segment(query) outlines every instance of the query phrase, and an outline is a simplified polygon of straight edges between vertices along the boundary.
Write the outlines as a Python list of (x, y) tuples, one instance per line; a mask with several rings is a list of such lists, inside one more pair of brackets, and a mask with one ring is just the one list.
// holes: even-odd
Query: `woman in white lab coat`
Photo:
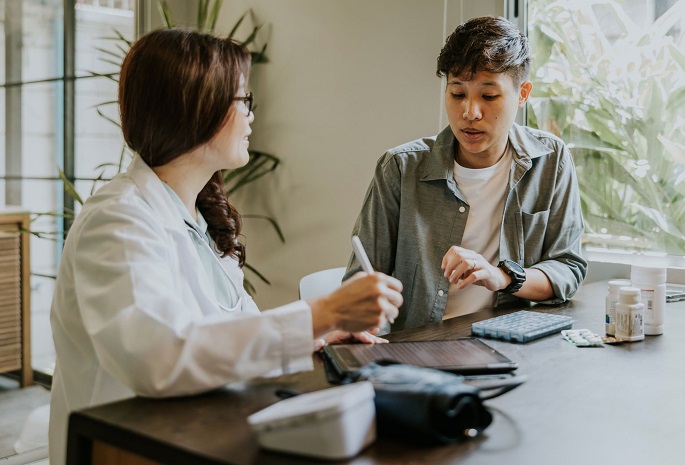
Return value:
[(394, 318), (402, 302), (400, 282), (383, 274), (360, 275), (326, 297), (306, 302), (300, 301), (261, 313), (243, 287), (244, 246), (238, 242), (241, 218), (227, 198), (221, 182), (221, 170), (240, 167), (247, 163), (252, 101), (245, 88), (250, 66), (249, 53), (235, 42), (188, 30), (159, 30), (143, 36), (132, 47), (122, 65), (119, 86), (119, 100), (123, 134), (128, 145), (137, 153), (127, 171), (108, 183), (87, 201), (68, 234), (58, 275), (51, 316), (57, 361), (52, 390), (50, 435), (51, 465), (61, 465), (65, 462), (67, 419), (72, 410), (138, 395), (157, 397), (193, 394), (257, 376), (282, 374), (311, 369), (313, 339), (325, 337), (332, 342), (354, 334), (365, 343), (379, 340), (363, 331), (378, 327), (388, 318)]

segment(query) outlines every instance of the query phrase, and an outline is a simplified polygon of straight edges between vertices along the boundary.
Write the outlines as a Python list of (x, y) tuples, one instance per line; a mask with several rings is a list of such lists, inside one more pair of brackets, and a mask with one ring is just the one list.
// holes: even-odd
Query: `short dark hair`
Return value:
[[(126, 144), (151, 167), (164, 165), (213, 139), (236, 111), (232, 105), (239, 91), (241, 75), (247, 82), (251, 64), (251, 53), (242, 45), (234, 41), (189, 29), (160, 29), (146, 34), (134, 43), (123, 61), (120, 73), (118, 97), (122, 131)], [(208, 231), (220, 253), (234, 257), (242, 267), (245, 260), (245, 248), (237, 239), (240, 234), (242, 223), (240, 215), (227, 197), (221, 172), (216, 172), (197, 196), (196, 205), (208, 224)]]
[(437, 76), (442, 77), (451, 74), (458, 77), (464, 75), (470, 80), (477, 71), (485, 71), (493, 73), (506, 73), (510, 75), (517, 86), (528, 78), (530, 67), (531, 53), (526, 36), (519, 31), (514, 24), (501, 17), (479, 17), (460, 24), (447, 39), (441, 51), (437, 61)]

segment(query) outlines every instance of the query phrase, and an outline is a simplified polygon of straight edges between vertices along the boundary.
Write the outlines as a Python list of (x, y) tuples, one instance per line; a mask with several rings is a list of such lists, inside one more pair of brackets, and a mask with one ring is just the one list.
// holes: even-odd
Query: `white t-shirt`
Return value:
[[(480, 253), (491, 264), (496, 265), (499, 261), (499, 243), (505, 196), (511, 163), (513, 156), (511, 147), (508, 147), (503, 157), (493, 166), (480, 169), (465, 168), (454, 161), (454, 177), (470, 208), (461, 247)], [(495, 293), (482, 286), (472, 284), (459, 291), (454, 283), (449, 289), (447, 301), (443, 319), (446, 319), (475, 312), (493, 306)]]

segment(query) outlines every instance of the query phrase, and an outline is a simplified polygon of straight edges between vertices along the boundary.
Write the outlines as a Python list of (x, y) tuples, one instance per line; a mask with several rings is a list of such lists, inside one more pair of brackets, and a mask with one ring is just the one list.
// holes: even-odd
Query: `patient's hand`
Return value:
[(444, 271), (444, 275), (451, 284), (457, 284), (457, 289), (462, 289), (471, 284), (479, 285), (495, 292), (506, 287), (511, 280), (501, 269), (491, 264), (481, 255), (475, 251), (457, 246), (452, 246), (445, 254), (442, 261), (441, 267)]

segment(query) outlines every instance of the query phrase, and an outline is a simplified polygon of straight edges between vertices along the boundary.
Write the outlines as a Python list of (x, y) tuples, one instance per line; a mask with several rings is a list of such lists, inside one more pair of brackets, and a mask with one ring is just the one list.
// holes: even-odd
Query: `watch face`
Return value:
[(514, 272), (520, 274), (524, 274), (525, 272), (523, 268), (517, 263), (513, 261), (509, 260), (504, 260), (505, 264)]

